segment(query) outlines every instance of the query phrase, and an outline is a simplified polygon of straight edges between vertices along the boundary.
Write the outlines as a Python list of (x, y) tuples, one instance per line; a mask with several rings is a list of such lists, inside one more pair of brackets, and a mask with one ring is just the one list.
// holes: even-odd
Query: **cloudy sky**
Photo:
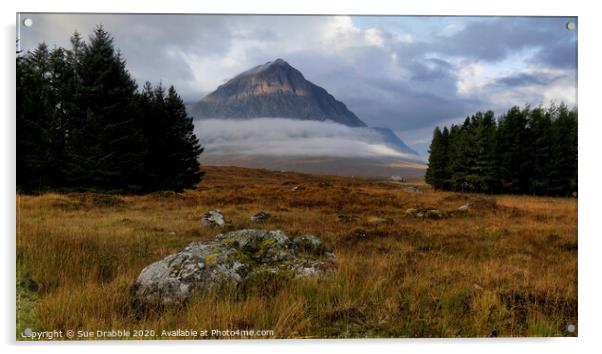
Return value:
[(69, 47), (69, 37), (75, 29), (87, 37), (99, 23), (114, 36), (116, 45), (127, 59), (128, 68), (140, 85), (145, 81), (174, 86), (187, 102), (194, 102), (240, 72), (280, 57), (302, 72), (307, 79), (325, 88), (370, 126), (388, 127), (396, 131), (407, 144), (425, 156), (434, 126), (460, 121), (467, 115), (479, 110), (491, 109), (499, 113), (513, 105), (535, 105), (561, 101), (575, 106), (577, 98), (577, 30), (567, 31), (566, 23), (576, 18), (459, 17), (295, 16), (148, 15), (23, 14), (22, 19), (31, 17), (34, 26), (21, 28), (21, 45), (24, 50), (30, 50), (43, 41), (50, 45)]

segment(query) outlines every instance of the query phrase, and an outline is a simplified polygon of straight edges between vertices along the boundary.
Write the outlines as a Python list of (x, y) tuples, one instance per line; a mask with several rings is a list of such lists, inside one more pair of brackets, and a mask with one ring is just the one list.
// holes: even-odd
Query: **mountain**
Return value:
[[(294, 120), (317, 121), (331, 121), (352, 128), (352, 133), (347, 128), (347, 133), (329, 133), (340, 138), (340, 134), (350, 134), (348, 138), (360, 140), (365, 143), (386, 145), (396, 151), (408, 155), (408, 159), (418, 159), (418, 154), (404, 143), (391, 129), (369, 127), (341, 102), (337, 100), (324, 89), (305, 79), (302, 73), (280, 58), (257, 66), (234, 77), (198, 102), (187, 107), (188, 112), (197, 120), (213, 119), (246, 120), (257, 118), (285, 118)], [(221, 131), (217, 136), (206, 136), (208, 130), (200, 129), (199, 136), (203, 143), (215, 145), (214, 141), (224, 142), (237, 135), (225, 134)], [(274, 135), (276, 130), (285, 129), (274, 124), (266, 128)], [(308, 137), (323, 136), (318, 132), (308, 132)], [(247, 126), (238, 124), (235, 129), (240, 132)], [(252, 130), (242, 135), (247, 138), (256, 133)], [(264, 141), (267, 137), (255, 137)]]
[(341, 102), (337, 100), (324, 89), (305, 79), (302, 73), (281, 59), (260, 65), (242, 73), (220, 86), (213, 92), (191, 106), (190, 113), (195, 119), (217, 118), (224, 119), (240, 119), (266, 117), (275, 117), (322, 121), (329, 120), (352, 127), (363, 127), (367, 125), (362, 121)]

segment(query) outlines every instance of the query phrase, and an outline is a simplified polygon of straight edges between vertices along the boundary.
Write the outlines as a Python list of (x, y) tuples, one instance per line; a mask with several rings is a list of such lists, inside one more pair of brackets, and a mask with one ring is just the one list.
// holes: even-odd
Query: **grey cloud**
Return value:
[(565, 23), (572, 18), (502, 17), (504, 18), (488, 18), (481, 21), (476, 21), (468, 23), (465, 28), (450, 37), (439, 37), (434, 50), (446, 54), (473, 58), (490, 61), (500, 61), (512, 54), (527, 48), (547, 48), (550, 43), (557, 43), (559, 52), (570, 52), (574, 49), (571, 43), (573, 36), (571, 32), (565, 29)]
[(577, 66), (577, 44), (573, 41), (567, 41), (563, 40), (542, 48), (539, 51), (535, 56), (532, 61), (533, 64), (538, 65), (545, 64), (553, 67), (576, 70)]
[(546, 74), (526, 73), (520, 73), (515, 75), (509, 76), (496, 80), (495, 85), (507, 86), (511, 87), (531, 85), (543, 86), (548, 85), (558, 79), (562, 78), (562, 76)]

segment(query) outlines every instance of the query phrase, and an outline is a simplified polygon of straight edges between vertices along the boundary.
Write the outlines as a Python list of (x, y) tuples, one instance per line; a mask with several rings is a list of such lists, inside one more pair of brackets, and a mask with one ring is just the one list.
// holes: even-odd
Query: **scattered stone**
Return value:
[(412, 208), (410, 208), (405, 211), (405, 216), (414, 217), (416, 217), (419, 212), (418, 209)]
[(202, 216), (201, 220), (203, 224), (214, 227), (223, 227), (225, 224), (224, 216), (223, 213), (219, 210), (212, 210), (207, 212)]
[(409, 187), (404, 187), (402, 190), (409, 192), (416, 193), (422, 193), (422, 191), (418, 188), (414, 186), (407, 186)]
[(368, 234), (366, 230), (358, 228), (358, 229), (353, 230), (351, 237), (353, 239), (366, 239), (368, 236)]
[(354, 215), (349, 215), (339, 214), (337, 217), (341, 223), (348, 223), (359, 220), (358, 219), (358, 217)]
[(144, 268), (131, 288), (132, 300), (135, 306), (151, 306), (183, 303), (197, 290), (218, 288), (230, 285), (244, 285), (247, 280), (251, 281), (265, 274), (274, 274), (291, 279), (318, 276), (324, 276), (336, 266), (336, 256), (324, 246), (318, 237), (311, 235), (300, 236), (292, 240), (280, 230), (261, 230), (245, 229), (217, 235), (212, 241), (196, 241), (191, 243), (178, 253), (172, 254)]
[(271, 216), (270, 214), (264, 211), (261, 211), (254, 215), (249, 219), (252, 221), (259, 222), (264, 221), (270, 218)]
[(445, 217), (444, 213), (437, 209), (422, 209), (410, 208), (405, 211), (405, 217), (423, 218), (436, 219), (441, 219)]
[(426, 217), (432, 219), (441, 219), (443, 218), (443, 214), (440, 210), (434, 209), (430, 209), (432, 210), (427, 210), (425, 214)]

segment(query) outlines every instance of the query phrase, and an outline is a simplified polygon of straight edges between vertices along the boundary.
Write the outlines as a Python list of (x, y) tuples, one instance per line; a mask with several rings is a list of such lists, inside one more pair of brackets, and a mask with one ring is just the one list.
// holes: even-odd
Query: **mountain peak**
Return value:
[(219, 118), (224, 119), (247, 119), (265, 117), (274, 117), (322, 121), (329, 120), (350, 126), (367, 126), (341, 102), (337, 100), (324, 89), (305, 79), (302, 73), (281, 58), (277, 58), (243, 72), (220, 86), (213, 92), (203, 98), (193, 106), (191, 114), (197, 119)]
[(273, 70), (279, 68), (283, 68), (295, 70), (293, 67), (284, 60), (280, 58), (275, 59), (277, 60), (265, 62), (265, 64), (259, 65), (244, 72), (236, 76), (235, 78), (241, 76), (255, 75), (266, 71)]

